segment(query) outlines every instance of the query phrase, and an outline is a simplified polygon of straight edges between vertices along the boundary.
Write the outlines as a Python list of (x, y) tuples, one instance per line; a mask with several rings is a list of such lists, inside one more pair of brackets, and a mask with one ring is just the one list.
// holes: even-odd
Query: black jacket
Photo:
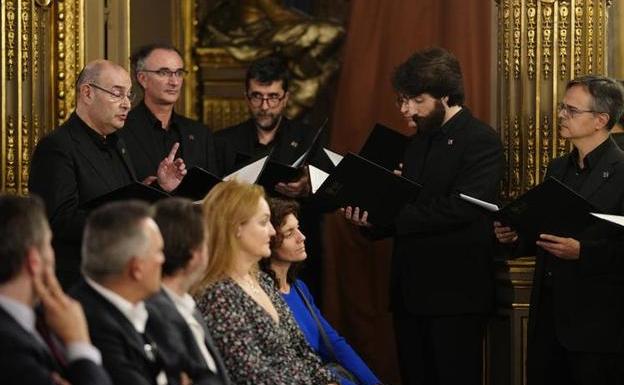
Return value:
[[(81, 205), (95, 198), (125, 185), (136, 179), (134, 169), (122, 138), (117, 139), (116, 150), (120, 159), (114, 158), (113, 163), (105, 157), (87, 131), (88, 127), (74, 112), (67, 121), (38, 143), (32, 157), (29, 179), (29, 192), (39, 195), (44, 201), (54, 237), (53, 244), (56, 255), (58, 277), (65, 288), (76, 282), (80, 275), (80, 247), (87, 211), (82, 209)], [(126, 171), (122, 178), (115, 174), (115, 167)]]
[(58, 373), (74, 385), (112, 385), (111, 381), (104, 368), (87, 359), (81, 359), (71, 362), (67, 368), (62, 369), (44, 345), (15, 321), (13, 317), (0, 308), (0, 358), (0, 383), (5, 384), (42, 385), (52, 385), (52, 372)]
[(217, 367), (218, 374), (214, 375), (208, 374), (209, 370), (207, 366), (190, 328), (178, 311), (173, 301), (164, 290), (162, 290), (145, 302), (150, 313), (159, 312), (168, 326), (168, 329), (154, 330), (159, 340), (166, 341), (167, 344), (160, 347), (176, 352), (184, 356), (185, 372), (189, 374), (191, 378), (205, 377), (203, 384), (218, 385), (227, 385), (231, 384), (227, 371), (219, 351), (218, 351), (201, 316), (198, 311), (196, 318), (203, 327), (205, 334), (205, 338), (204, 342)]
[[(552, 256), (538, 247), (531, 303), (529, 325), (529, 348), (533, 338), (539, 338), (535, 333), (535, 325), (540, 321), (540, 300), (544, 284), (545, 260), (550, 258), (550, 263), (556, 337), (563, 346), (571, 351), (594, 352), (622, 352), (624, 344), (624, 233), (619, 227), (599, 221), (582, 233), (579, 240), (581, 244), (580, 258), (576, 260), (564, 260)], [(624, 215), (624, 154), (610, 138), (608, 147), (596, 165), (592, 166), (588, 178), (578, 193), (590, 202), (602, 213)], [(552, 176), (561, 180), (570, 161), (570, 154), (550, 161), (546, 176)]]
[(391, 272), (391, 306), (395, 312), (405, 311), (417, 315), (435, 315), (482, 314), (491, 311), (493, 304), (493, 280), (492, 261), (494, 241), (491, 222), (478, 209), (456, 197), (459, 191), (490, 202), (496, 201), (503, 168), (503, 155), (501, 142), (496, 132), (472, 116), (465, 107), (439, 129), (414, 135), (406, 148), (403, 166), (403, 176), (421, 183), (423, 188), (413, 201), (402, 209), (391, 228), (372, 231), (375, 236), (394, 235), (394, 245)]
[[(161, 124), (143, 102), (142, 102), (129, 112), (124, 128), (120, 132), (120, 136), (124, 139), (135, 169), (138, 180), (143, 180), (149, 176), (155, 176), (160, 163), (168, 153), (162, 153), (155, 134), (154, 125), (158, 124), (159, 128)], [(197, 121), (185, 117), (174, 112), (171, 119), (171, 123), (179, 128), (181, 136), (180, 148), (177, 155), (184, 160), (187, 168), (198, 166), (218, 176), (222, 175), (217, 163), (213, 137), (209, 128)]]

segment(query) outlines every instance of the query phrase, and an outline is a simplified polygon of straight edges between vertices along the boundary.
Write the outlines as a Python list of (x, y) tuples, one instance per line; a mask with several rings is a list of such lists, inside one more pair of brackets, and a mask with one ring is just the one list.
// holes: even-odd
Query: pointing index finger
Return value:
[(173, 162), (175, 158), (175, 156), (180, 145), (179, 142), (176, 142), (172, 147), (170, 152), (167, 157), (167, 159), (169, 162)]

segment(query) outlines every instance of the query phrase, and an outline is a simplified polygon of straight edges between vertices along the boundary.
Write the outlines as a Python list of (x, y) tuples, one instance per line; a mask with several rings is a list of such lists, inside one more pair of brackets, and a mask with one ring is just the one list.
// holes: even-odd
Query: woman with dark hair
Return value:
[(307, 341), (326, 364), (337, 363), (351, 374), (352, 379), (338, 367), (333, 367), (342, 385), (351, 385), (356, 383), (370, 385), (381, 383), (359, 356), (324, 318), (314, 303), (314, 299), (303, 281), (297, 279), (297, 273), (302, 263), (307, 257), (304, 243), (305, 237), (299, 228), (298, 215), (299, 206), (295, 201), (273, 198), (268, 201), (271, 213), (271, 222), (276, 232), (271, 241), (271, 256), (260, 261), (261, 269), (270, 275), (288, 305)]

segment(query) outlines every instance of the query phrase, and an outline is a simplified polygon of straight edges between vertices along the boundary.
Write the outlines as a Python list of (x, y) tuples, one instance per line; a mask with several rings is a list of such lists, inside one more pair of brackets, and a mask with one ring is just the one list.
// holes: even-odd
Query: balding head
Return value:
[(132, 84), (128, 72), (122, 67), (107, 60), (96, 60), (87, 64), (79, 75), (76, 85), (77, 93), (76, 113), (87, 125), (103, 136), (108, 135), (123, 127), (128, 112), (131, 106), (132, 95), (131, 90)]

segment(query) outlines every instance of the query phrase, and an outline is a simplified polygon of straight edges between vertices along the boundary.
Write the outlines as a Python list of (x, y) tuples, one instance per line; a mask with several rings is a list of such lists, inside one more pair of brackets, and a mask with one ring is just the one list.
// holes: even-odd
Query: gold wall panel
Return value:
[(498, 64), (498, 124), (508, 160), (503, 187), (504, 200), (512, 199), (542, 181), (549, 161), (569, 151), (569, 145), (558, 136), (556, 105), (562, 98), (567, 80), (587, 73), (606, 74), (606, 43), (609, 0), (496, 0), (498, 16), (498, 27), (499, 35), (497, 52)]
[(3, 74), (1, 79), (0, 134), (1, 159), (0, 164), (0, 191), (21, 194), (27, 193), (27, 185), (32, 151), (40, 138), (65, 119), (74, 107), (74, 84), (77, 72), (82, 66), (82, 18), (83, 0), (7, 0), (1, 2), (0, 15), (2, 27), (0, 68)]

